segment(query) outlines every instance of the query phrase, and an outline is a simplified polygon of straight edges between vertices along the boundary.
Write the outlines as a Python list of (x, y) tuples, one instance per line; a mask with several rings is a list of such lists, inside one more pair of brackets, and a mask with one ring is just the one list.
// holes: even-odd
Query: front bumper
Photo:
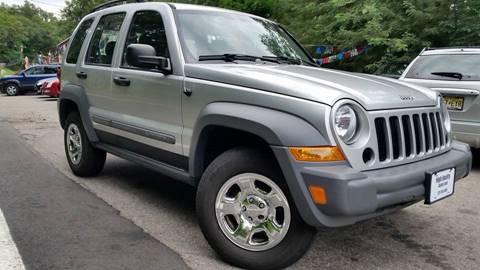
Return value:
[[(298, 210), (306, 223), (315, 227), (325, 226), (332, 227), (344, 226), (377, 216), (393, 212), (399, 209), (420, 201), (424, 199), (426, 174), (435, 172), (454, 167), (456, 168), (456, 180), (466, 177), (471, 170), (472, 158), (469, 146), (455, 141), (451, 150), (441, 155), (424, 160), (400, 166), (362, 172), (353, 169), (345, 162), (322, 164), (315, 164), (295, 161), (290, 155), (287, 148), (281, 147), (272, 147), (287, 181), (290, 191)], [(327, 196), (327, 205), (315, 205), (308, 190), (309, 185), (321, 186), (325, 189)]]
[(454, 139), (464, 142), (470, 145), (471, 147), (479, 149), (480, 147), (480, 123), (478, 122), (453, 121), (452, 122), (452, 135)]

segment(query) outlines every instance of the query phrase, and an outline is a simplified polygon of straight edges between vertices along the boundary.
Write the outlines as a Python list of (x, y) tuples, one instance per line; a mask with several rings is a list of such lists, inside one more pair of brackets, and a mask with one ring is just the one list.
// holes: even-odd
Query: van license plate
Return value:
[(464, 107), (464, 97), (460, 97), (444, 96), (444, 99), (446, 103), (448, 111), (449, 110), (458, 111), (462, 111)]
[(455, 168), (448, 169), (438, 172), (432, 174), (428, 174), (426, 184), (426, 199), (425, 204), (432, 204), (453, 195), (454, 191), (455, 179)]

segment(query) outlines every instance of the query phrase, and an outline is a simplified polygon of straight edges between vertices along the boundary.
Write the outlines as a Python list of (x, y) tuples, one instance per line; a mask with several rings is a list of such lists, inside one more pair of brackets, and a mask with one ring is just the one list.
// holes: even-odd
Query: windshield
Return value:
[(436, 55), (420, 56), (410, 69), (406, 75), (406, 78), (419, 79), (442, 80), (449, 80), (458, 81), (458, 78), (450, 76), (448, 73), (461, 74), (462, 81), (480, 81), (480, 54), (463, 54), (461, 55)]
[(255, 56), (285, 57), (297, 59), (307, 62), (312, 63), (311, 59), (299, 45), (278, 25), (268, 21), (242, 14), (226, 12), (189, 10), (176, 10), (176, 18), (179, 29), (179, 35), (182, 45), (183, 52), (187, 63), (198, 62), (200, 56), (235, 54)]

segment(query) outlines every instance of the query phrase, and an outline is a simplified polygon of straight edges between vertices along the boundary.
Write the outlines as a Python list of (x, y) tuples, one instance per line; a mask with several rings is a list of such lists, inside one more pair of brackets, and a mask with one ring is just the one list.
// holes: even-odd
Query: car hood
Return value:
[(56, 77), (50, 77), (52, 78), (48, 78), (37, 81), (37, 83), (35, 84), (39, 85), (44, 84), (42, 83), (53, 81), (59, 79)]
[(340, 99), (351, 99), (357, 101), (367, 110), (375, 110), (431, 106), (435, 106), (437, 101), (437, 94), (433, 91), (423, 87), (410, 84), (396, 80), (372, 75), (344, 72), (334, 70), (296, 65), (236, 64), (185, 64), (185, 73), (187, 77), (200, 79), (252, 88), (319, 102), (332, 106)]

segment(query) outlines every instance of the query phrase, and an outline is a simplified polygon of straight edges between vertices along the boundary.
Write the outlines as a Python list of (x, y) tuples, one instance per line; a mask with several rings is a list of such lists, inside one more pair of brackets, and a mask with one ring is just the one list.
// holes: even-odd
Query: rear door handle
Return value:
[(76, 75), (79, 79), (86, 79), (87, 77), (87, 73), (83, 72), (77, 72)]
[(114, 77), (114, 79), (113, 79), (116, 84), (120, 86), (129, 86), (130, 84), (130, 80), (126, 78), (122, 77)]

